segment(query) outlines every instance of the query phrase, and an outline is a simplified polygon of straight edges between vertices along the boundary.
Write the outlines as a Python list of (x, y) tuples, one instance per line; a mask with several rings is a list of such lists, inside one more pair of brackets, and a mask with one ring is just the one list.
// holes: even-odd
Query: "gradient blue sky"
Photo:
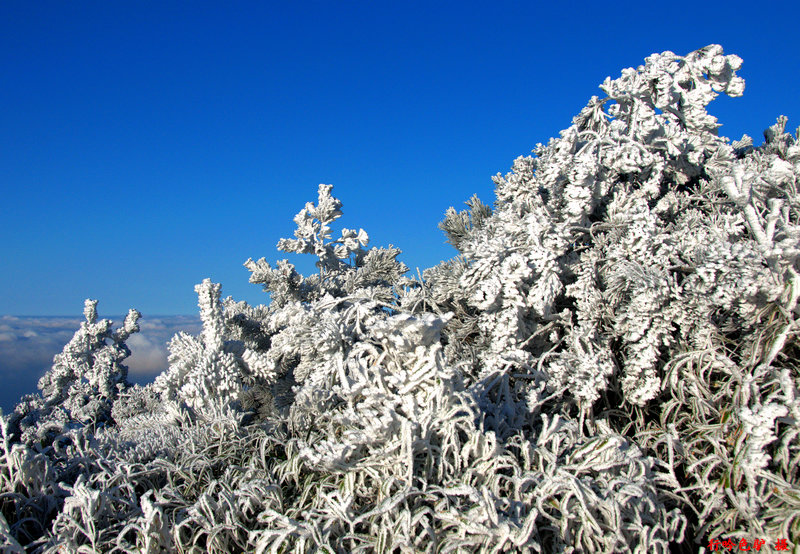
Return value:
[[(436, 226), (449, 205), (460, 207), (475, 192), (486, 202), (494, 202), (492, 175), (507, 171), (513, 160), (566, 127), (605, 78), (640, 63), (648, 54), (669, 50), (682, 54), (714, 42), (744, 58), (745, 97), (718, 99), (709, 110), (723, 122), (721, 134), (736, 139), (746, 132), (761, 142), (761, 132), (783, 113), (794, 130), (800, 123), (800, 49), (797, 42), (797, 2), (586, 3), (534, 2), (328, 2), (66, 2), (5, 0), (0, 6), (0, 76), (0, 315), (81, 315), (84, 297), (98, 298), (100, 314), (122, 314), (131, 306), (146, 314), (196, 314), (194, 285), (207, 276), (223, 284), (223, 294), (258, 304), (266, 298), (241, 264), (249, 257), (284, 258), (274, 244), (293, 233), (292, 217), (315, 196), (318, 183), (331, 183), (344, 208), (340, 226), (366, 229), (374, 246), (400, 246), (407, 266), (424, 268), (455, 255)], [(313, 271), (313, 259), (297, 265), (306, 272)]]

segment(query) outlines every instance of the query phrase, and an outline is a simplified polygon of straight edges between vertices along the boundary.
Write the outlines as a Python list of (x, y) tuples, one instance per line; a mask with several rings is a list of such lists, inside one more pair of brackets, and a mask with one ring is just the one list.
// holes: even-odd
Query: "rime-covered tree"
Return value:
[(120, 329), (112, 330), (112, 320), (97, 318), (97, 300), (86, 299), (84, 311), (85, 321), (61, 353), (55, 356), (52, 367), (39, 381), (40, 394), (26, 396), (10, 416), (9, 423), (15, 433), (21, 432), (21, 441), (30, 444), (52, 438), (73, 426), (98, 426), (109, 423), (113, 405), (119, 394), (129, 386), (127, 379), (127, 367), (122, 363), (131, 353), (125, 342), (130, 335), (139, 331), (138, 322), (140, 315), (138, 311), (130, 310)]

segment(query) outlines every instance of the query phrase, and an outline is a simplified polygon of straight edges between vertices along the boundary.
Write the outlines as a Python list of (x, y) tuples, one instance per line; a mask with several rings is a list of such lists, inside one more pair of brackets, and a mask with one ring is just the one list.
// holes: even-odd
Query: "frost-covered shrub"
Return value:
[(112, 321), (107, 319), (97, 320), (97, 300), (86, 300), (84, 311), (86, 320), (60, 354), (56, 355), (52, 367), (39, 381), (40, 394), (26, 396), (10, 416), (9, 423), (13, 434), (21, 434), (20, 441), (29, 445), (52, 438), (71, 427), (88, 425), (99, 426), (110, 422), (112, 407), (119, 393), (127, 387), (127, 368), (121, 362), (131, 354), (124, 341), (132, 334), (139, 331), (138, 322), (140, 315), (136, 310), (131, 310), (118, 330), (111, 330)]
[(226, 340), (227, 327), (220, 298), (221, 286), (207, 279), (194, 288), (199, 297), (200, 315), (204, 327), (199, 338), (180, 332), (169, 343), (169, 369), (157, 377), (152, 387), (162, 398), (184, 403), (197, 412), (210, 416), (221, 415), (235, 406), (246, 376), (251, 372), (246, 361), (250, 351), (239, 341)]
[[(669, 52), (648, 57), (645, 64), (601, 85), (608, 97), (592, 99), (560, 137), (536, 148), (537, 157), (517, 158), (510, 174), (496, 177), (498, 200), (490, 217), (473, 198), (468, 212), (449, 211), (442, 227), (463, 256), (429, 272), (429, 304), (466, 306), (443, 332), (450, 341), (450, 360), (471, 360), (473, 390), (480, 395), (485, 412), (496, 414), (501, 406), (514, 405), (497, 429), (518, 428), (520, 411), (537, 409), (548, 394), (575, 406), (564, 413), (592, 420), (586, 429), (591, 433), (604, 421), (662, 458), (675, 474), (671, 496), (679, 497), (694, 524), (697, 538), (771, 536), (798, 541), (797, 473), (788, 460), (798, 461), (798, 432), (796, 340), (800, 198), (797, 193), (800, 152), (797, 137), (784, 133), (785, 117), (765, 132), (766, 144), (755, 149), (749, 136), (732, 144), (718, 134), (716, 121), (704, 108), (720, 91), (738, 97), (744, 83), (735, 73), (742, 61), (735, 56), (724, 56), (719, 46), (710, 46), (681, 58)], [(547, 387), (541, 388), (533, 377), (544, 372)]]
[(399, 552), (645, 552), (694, 551), (716, 539), (800, 543), (800, 416), (797, 330), (800, 238), (800, 143), (780, 117), (757, 148), (748, 136), (733, 143), (717, 134), (717, 122), (704, 108), (719, 93), (741, 95), (740, 59), (713, 45), (681, 57), (669, 52), (651, 55), (642, 66), (603, 83), (604, 98), (594, 97), (559, 137), (516, 160), (509, 175), (495, 177), (497, 199), (492, 207), (473, 196), (462, 213), (450, 208), (440, 226), (459, 255), (409, 279), (396, 248), (369, 248), (366, 231), (345, 229), (333, 240), (331, 226), (343, 213), (330, 185), (319, 185), (317, 204), (308, 203), (296, 217), (295, 238), (280, 240), (279, 250), (317, 256), (318, 274), (301, 276), (290, 262), (246, 261), (252, 280), (270, 293), (270, 305), (254, 306), (221, 297), (221, 286), (208, 280), (196, 286), (204, 329), (198, 337), (180, 333), (170, 342), (170, 367), (149, 386), (128, 386), (124, 379), (125, 337), (136, 329), (134, 311), (116, 334), (97, 322), (93, 303), (87, 303), (87, 321), (42, 382), (42, 397), (27, 397), (3, 424), (0, 457), (0, 545), (8, 551), (197, 552), (270, 551)]

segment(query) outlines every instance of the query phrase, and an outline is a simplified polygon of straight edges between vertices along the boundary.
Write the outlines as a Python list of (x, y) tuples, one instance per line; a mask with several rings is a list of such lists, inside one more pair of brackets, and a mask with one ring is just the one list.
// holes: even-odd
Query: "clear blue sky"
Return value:
[[(436, 2), (65, 2), (5, 0), (0, 11), (0, 315), (80, 315), (84, 297), (99, 298), (101, 315), (124, 313), (131, 306), (146, 314), (191, 314), (197, 311), (193, 286), (207, 276), (223, 284), (223, 294), (258, 304), (266, 298), (241, 264), (249, 257), (276, 260), (286, 257), (274, 248), (279, 238), (292, 236), (294, 214), (315, 197), (318, 183), (331, 183), (344, 206), (340, 226), (366, 229), (374, 246), (400, 246), (407, 266), (425, 268), (455, 254), (436, 227), (449, 205), (460, 207), (475, 192), (488, 203), (494, 202), (492, 175), (507, 171), (513, 160), (566, 127), (607, 75), (614, 77), (652, 53), (670, 50), (682, 54), (714, 42), (744, 59), (745, 97), (717, 100), (709, 110), (724, 124), (720, 133), (735, 139), (748, 132), (760, 144), (762, 131), (784, 113), (792, 130), (800, 124), (800, 55), (797, 2), (692, 2), (688, 3)], [(300, 266), (313, 271), (313, 259)]]

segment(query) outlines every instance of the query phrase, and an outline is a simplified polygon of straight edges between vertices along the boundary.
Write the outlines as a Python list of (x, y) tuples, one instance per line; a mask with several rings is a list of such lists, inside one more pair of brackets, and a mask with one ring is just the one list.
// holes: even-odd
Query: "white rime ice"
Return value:
[(179, 332), (170, 342), (169, 366), (150, 386), (129, 385), (123, 363), (139, 314), (132, 310), (119, 330), (97, 317), (95, 301), (86, 301), (85, 322), (39, 383), (40, 394), (27, 396), (0, 423), (0, 550), (12, 552), (643, 552), (696, 551), (715, 539), (800, 543), (800, 372), (797, 318), (800, 314), (800, 143), (780, 116), (759, 147), (747, 135), (734, 142), (718, 135), (719, 124), (705, 109), (718, 94), (742, 95), (741, 60), (712, 45), (682, 57), (665, 51), (605, 82), (567, 129), (495, 178), (496, 200), (491, 206), (472, 196), (463, 211), (448, 209), (439, 227), (459, 254), (410, 278), (395, 247), (369, 247), (364, 229), (331, 230), (343, 207), (328, 184), (296, 215), (294, 238), (279, 241), (280, 251), (316, 256), (318, 272), (304, 277), (287, 261), (246, 260), (251, 280), (270, 294), (269, 305), (253, 306), (221, 296), (221, 285), (207, 279), (196, 287), (203, 329), (198, 337)]

